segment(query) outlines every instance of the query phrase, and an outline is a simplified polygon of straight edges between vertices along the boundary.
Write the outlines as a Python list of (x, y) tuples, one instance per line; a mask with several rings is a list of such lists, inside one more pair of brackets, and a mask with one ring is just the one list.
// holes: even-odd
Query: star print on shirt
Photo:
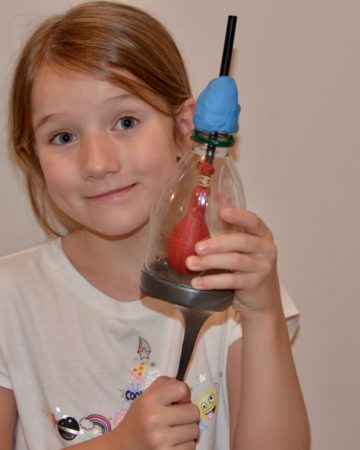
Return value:
[(200, 382), (200, 383), (204, 383), (207, 379), (206, 373), (200, 373), (198, 376), (198, 378)]

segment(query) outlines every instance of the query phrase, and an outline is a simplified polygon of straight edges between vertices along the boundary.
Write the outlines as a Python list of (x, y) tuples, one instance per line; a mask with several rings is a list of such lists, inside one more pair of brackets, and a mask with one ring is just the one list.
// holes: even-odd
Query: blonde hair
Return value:
[[(36, 154), (32, 124), (31, 105), (32, 86), (38, 70), (42, 64), (54, 64), (63, 68), (93, 75), (99, 79), (108, 81), (123, 87), (146, 101), (158, 110), (174, 118), (182, 103), (192, 95), (184, 63), (177, 47), (167, 30), (156, 19), (140, 9), (128, 5), (104, 1), (92, 1), (75, 6), (62, 15), (52, 16), (37, 27), (24, 46), (16, 65), (10, 97), (9, 132), (11, 155), (15, 163), (24, 173), (31, 204), (36, 218), (47, 234), (54, 235), (61, 235), (55, 226), (58, 222), (69, 231), (79, 226), (61, 212), (52, 201), (49, 195), (39, 161)], [(139, 81), (119, 75), (119, 69), (128, 71)], [(181, 134), (174, 119), (174, 139), (180, 141)]]

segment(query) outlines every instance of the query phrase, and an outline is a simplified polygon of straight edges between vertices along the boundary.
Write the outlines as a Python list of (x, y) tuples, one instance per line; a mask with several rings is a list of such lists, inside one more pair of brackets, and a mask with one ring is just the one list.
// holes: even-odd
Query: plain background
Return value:
[[(360, 315), (358, 283), (360, 279), (359, 137), (360, 107), (360, 26), (360, 2), (356, 0), (249, 0), (197, 1), (141, 0), (128, 2), (147, 9), (165, 23), (176, 39), (187, 64), (196, 96), (218, 74), (228, 13), (239, 16), (234, 46), (232, 73), (238, 84), (242, 113), (237, 165), (245, 187), (248, 208), (257, 212), (274, 232), (279, 250), (279, 264), (281, 277), (302, 313), (301, 327), (294, 345), (294, 352), (311, 422), (314, 450), (355, 450), (359, 449), (360, 359), (358, 331)], [(3, 0), (0, 18), (0, 93), (1, 97), (0, 184), (0, 255), (12, 252), (42, 240), (43, 236), (29, 209), (20, 178), (15, 175), (8, 161), (6, 138), (7, 95), (11, 70), (20, 44), (33, 26), (50, 13), (60, 12), (74, 3), (68, 0)]]

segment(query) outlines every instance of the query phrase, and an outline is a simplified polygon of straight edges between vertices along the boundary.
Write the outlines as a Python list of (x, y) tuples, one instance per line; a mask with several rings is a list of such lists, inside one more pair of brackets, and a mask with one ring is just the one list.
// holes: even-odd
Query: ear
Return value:
[(184, 101), (180, 107), (176, 117), (176, 120), (180, 131), (186, 139), (190, 136), (194, 126), (193, 121), (194, 111), (196, 102), (194, 98), (190, 97)]
[(191, 148), (192, 144), (191, 135), (194, 125), (193, 124), (193, 120), (194, 112), (196, 101), (191, 97), (183, 102), (178, 110), (175, 118), (177, 131), (176, 133), (177, 137), (176, 138), (178, 150), (177, 159), (181, 158), (187, 150)]

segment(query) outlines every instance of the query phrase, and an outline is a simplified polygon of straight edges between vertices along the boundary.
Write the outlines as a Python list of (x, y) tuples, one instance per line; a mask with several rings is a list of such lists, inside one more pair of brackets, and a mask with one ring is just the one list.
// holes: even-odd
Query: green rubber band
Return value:
[(235, 144), (235, 140), (233, 136), (230, 134), (221, 134), (219, 133), (216, 139), (210, 137), (210, 133), (199, 132), (198, 130), (194, 129), (192, 133), (192, 136), (195, 141), (216, 147), (231, 147)]

